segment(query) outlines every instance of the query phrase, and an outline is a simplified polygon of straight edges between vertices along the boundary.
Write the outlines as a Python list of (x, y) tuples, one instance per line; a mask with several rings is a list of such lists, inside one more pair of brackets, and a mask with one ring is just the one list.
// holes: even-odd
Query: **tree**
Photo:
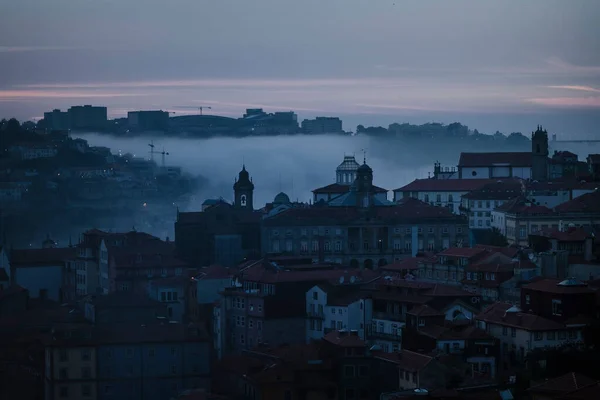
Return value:
[(358, 125), (356, 129), (356, 133), (359, 133), (365, 131), (365, 129), (364, 125)]
[(10, 133), (16, 133), (20, 131), (20, 128), (21, 126), (18, 120), (14, 118), (11, 118), (6, 124), (6, 130)]
[(485, 231), (482, 235), (480, 239), (480, 244), (502, 247), (508, 247), (508, 242), (506, 238), (500, 231), (498, 228), (495, 227)]

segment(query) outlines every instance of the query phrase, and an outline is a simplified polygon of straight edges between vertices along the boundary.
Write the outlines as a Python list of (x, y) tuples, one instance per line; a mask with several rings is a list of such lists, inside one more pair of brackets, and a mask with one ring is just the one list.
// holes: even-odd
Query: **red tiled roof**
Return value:
[(515, 167), (531, 167), (533, 163), (532, 158), (533, 156), (531, 152), (500, 152), (478, 153), (470, 153), (464, 152), (461, 153), (458, 166), (461, 167), (483, 167), (497, 165), (509, 165)]
[(488, 251), (484, 248), (478, 247), (472, 248), (452, 247), (445, 250), (438, 254), (438, 256), (457, 257), (471, 258), (479, 255)]
[(76, 259), (76, 248), (45, 248), (41, 249), (16, 249), (11, 251), (10, 260), (12, 266), (21, 268), (23, 267), (52, 266), (63, 265), (66, 261)]
[(418, 269), (419, 263), (429, 258), (425, 257), (411, 257), (400, 261), (380, 267), (381, 271), (388, 271), (395, 272), (410, 271)]
[(323, 339), (328, 342), (342, 347), (364, 347), (365, 343), (357, 334), (350, 332), (332, 331), (325, 335)]
[(447, 192), (469, 192), (481, 188), (485, 185), (499, 181), (496, 179), (431, 179), (417, 179), (410, 183), (400, 188), (394, 190), (394, 192), (400, 191), (401, 192), (409, 192), (413, 191), (415, 192), (424, 191)]
[(563, 213), (590, 213), (588, 212), (599, 213), (600, 211), (600, 190), (596, 190), (596, 191), (589, 193), (583, 195), (575, 198), (574, 199), (559, 205), (554, 208), (555, 211)]
[(344, 276), (348, 282), (350, 277), (355, 275), (358, 281), (368, 282), (380, 277), (380, 274), (376, 271), (367, 270), (361, 271), (357, 271), (345, 269), (328, 269), (306, 270), (286, 270), (278, 269), (259, 263), (247, 269), (243, 272), (243, 277), (244, 281), (267, 283), (273, 284), (287, 282), (338, 282), (340, 277)]
[(429, 364), (433, 359), (432, 357), (419, 353), (403, 349), (401, 351), (392, 353), (378, 352), (373, 352), (374, 356), (385, 360), (393, 362), (398, 365), (399, 368), (411, 372), (419, 372)]
[[(345, 185), (334, 183), (329, 185), (319, 188), (313, 190), (312, 192), (316, 194), (327, 194), (331, 193), (336, 194), (343, 194), (349, 192), (351, 185)], [(375, 193), (387, 193), (389, 190), (373, 185), (372, 188)]]
[(557, 322), (532, 314), (521, 312), (505, 312), (513, 306), (507, 303), (494, 303), (488, 307), (482, 312), (476, 316), (476, 319), (490, 323), (532, 331), (564, 330), (565, 326)]
[[(292, 226), (299, 226), (304, 225), (315, 226), (350, 224), (363, 219), (364, 215), (358, 207), (330, 207), (325, 206), (321, 207), (291, 208), (266, 219), (262, 220), (265, 226), (279, 226), (283, 225)], [(383, 207), (376, 207), (372, 209), (373, 214), (371, 218), (379, 218), (387, 221), (388, 224), (413, 221), (434, 220), (438, 221), (441, 218), (451, 219), (454, 221), (463, 221), (463, 218), (454, 214), (446, 207), (436, 207), (412, 198), (403, 199), (395, 205)]]
[(518, 248), (514, 247), (505, 247), (486, 245), (478, 244), (474, 247), (478, 248), (482, 248), (487, 250), (491, 252), (498, 252), (507, 256), (508, 257), (513, 258), (518, 254), (519, 250)]
[(587, 158), (590, 163), (595, 164), (600, 164), (600, 154), (589, 154)]
[(548, 228), (548, 229), (541, 230), (535, 233), (531, 234), (531, 236), (542, 236), (548, 238), (555, 239), (562, 242), (573, 242), (571, 241), (579, 242), (584, 241), (588, 238), (593, 238), (592, 234), (586, 231), (584, 228), (580, 227), (578, 228), (574, 227), (568, 229), (565, 231), (561, 231), (557, 229)]
[(488, 184), (478, 189), (472, 191), (462, 196), (462, 198), (474, 200), (507, 200), (512, 199), (521, 195), (525, 188), (523, 181), (519, 180), (509, 180), (500, 181)]
[(456, 297), (473, 297), (473, 294), (463, 290), (455, 286), (438, 284), (435, 284), (433, 288), (430, 289), (423, 292), (423, 295), (428, 296), (436, 296), (445, 297), (449, 296)]
[(445, 314), (427, 305), (419, 305), (414, 307), (407, 313), (409, 314), (419, 316), (436, 316), (443, 315)]
[(194, 278), (198, 280), (202, 279), (204, 280), (217, 279), (226, 279), (231, 277), (239, 271), (234, 268), (230, 268), (219, 265), (211, 265), (211, 266), (200, 268), (198, 275)]
[(587, 286), (587, 284), (582, 283), (582, 285), (560, 285), (561, 281), (563, 281), (559, 279), (546, 278), (540, 279), (525, 285), (521, 288), (550, 293), (562, 294), (573, 293), (594, 293), (595, 291)]
[(535, 214), (542, 215), (553, 214), (552, 210), (544, 206), (536, 205), (529, 201), (523, 196), (520, 196), (506, 202), (497, 208), (495, 210), (511, 214), (525, 214), (530, 215)]
[(574, 372), (570, 373), (566, 374), (531, 387), (527, 390), (530, 392), (537, 393), (553, 393), (557, 395), (569, 393), (598, 382), (584, 375)]

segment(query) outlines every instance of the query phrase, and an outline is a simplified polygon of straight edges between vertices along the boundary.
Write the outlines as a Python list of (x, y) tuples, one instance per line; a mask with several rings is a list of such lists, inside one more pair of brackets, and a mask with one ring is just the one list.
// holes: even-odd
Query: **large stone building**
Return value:
[(547, 131), (538, 126), (537, 130), (533, 132), (531, 140), (532, 148), (531, 152), (501, 152), (479, 153), (461, 153), (458, 168), (458, 179), (520, 178), (524, 179), (543, 180), (547, 180), (549, 175), (548, 140)]
[(260, 224), (262, 213), (253, 209), (253, 199), (254, 185), (244, 165), (240, 172), (238, 178), (234, 184), (234, 203), (230, 205), (227, 201), (221, 200), (199, 212), (179, 212), (175, 224), (176, 247), (178, 256), (196, 266), (207, 266), (214, 263), (218, 263), (227, 266), (236, 265), (245, 257), (251, 257), (260, 252)]
[(326, 204), (305, 208), (291, 208), (275, 215), (263, 219), (262, 234), (262, 250), (264, 254), (277, 254), (310, 256), (315, 261), (328, 261), (358, 267), (373, 268), (424, 250), (434, 251), (466, 243), (468, 228), (466, 218), (454, 214), (446, 208), (433, 206), (412, 198), (405, 199), (397, 204), (378, 198), (373, 183), (373, 170), (364, 162), (356, 171), (356, 179), (347, 192), (331, 200)]

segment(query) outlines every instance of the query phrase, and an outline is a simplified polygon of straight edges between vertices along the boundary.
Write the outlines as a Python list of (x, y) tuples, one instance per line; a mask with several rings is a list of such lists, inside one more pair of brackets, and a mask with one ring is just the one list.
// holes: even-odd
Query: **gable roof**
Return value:
[(594, 192), (588, 193), (561, 204), (555, 207), (555, 211), (565, 213), (589, 213), (587, 212), (600, 213), (600, 190), (595, 190)]
[(15, 249), (11, 251), (10, 258), (11, 265), (15, 267), (15, 268), (45, 266), (57, 266), (62, 265), (67, 261), (76, 258), (76, 248), (43, 248), (41, 249)]
[(529, 331), (538, 331), (561, 330), (565, 328), (565, 326), (557, 322), (536, 315), (518, 311), (519, 312), (510, 312), (510, 310), (513, 306), (511, 304), (498, 302), (491, 305), (475, 317), (476, 319), (489, 323), (521, 329)]
[(557, 394), (564, 394), (575, 391), (584, 387), (597, 383), (598, 382), (580, 373), (572, 372), (566, 374), (533, 386), (528, 389), (529, 392), (538, 393)]
[(531, 167), (533, 163), (533, 156), (531, 152), (500, 152), (474, 153), (464, 152), (461, 153), (458, 166), (461, 167), (481, 167), (497, 165), (509, 165), (515, 167)]
[(436, 179), (430, 178), (428, 179), (416, 179), (412, 182), (400, 188), (392, 190), (395, 192), (408, 192), (412, 191), (416, 192), (421, 191), (450, 192), (469, 192), (480, 188), (488, 184), (499, 181), (496, 179)]
[(365, 347), (365, 342), (354, 332), (343, 331), (339, 331), (335, 330), (328, 333), (323, 339), (328, 342), (341, 347)]
[[(351, 185), (345, 185), (337, 183), (333, 183), (326, 186), (315, 189), (312, 192), (315, 194), (342, 194), (346, 193), (350, 191)], [(372, 188), (374, 193), (387, 193), (389, 190), (373, 185)]]

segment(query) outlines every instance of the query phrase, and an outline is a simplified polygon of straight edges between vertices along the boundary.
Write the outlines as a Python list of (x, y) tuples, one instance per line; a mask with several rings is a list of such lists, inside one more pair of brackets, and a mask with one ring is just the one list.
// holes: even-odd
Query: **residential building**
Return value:
[(317, 117), (311, 120), (307, 119), (302, 121), (301, 126), (303, 132), (309, 134), (320, 134), (341, 133), (343, 132), (342, 127), (342, 121), (337, 117)]
[(343, 276), (340, 283), (336, 284), (323, 283), (314, 286), (306, 292), (306, 333), (307, 343), (311, 340), (321, 340), (329, 331), (338, 330), (355, 331), (362, 340), (366, 339), (366, 328), (371, 322), (372, 303), (368, 293), (361, 292), (360, 285), (356, 283), (357, 276), (351, 275), (348, 282), (344, 281), (347, 277)]
[(381, 352), (374, 353), (374, 357), (383, 360), (392, 365), (396, 366), (398, 375), (398, 389), (402, 390), (407, 389), (412, 389), (438, 387), (445, 387), (448, 381), (449, 368), (440, 361), (436, 360), (434, 357), (416, 352), (404, 349), (398, 352), (388, 353)]
[(219, 307), (215, 311), (215, 326), (212, 332), (219, 332), (222, 346), (217, 352), (225, 355), (251, 349), (263, 342), (273, 346), (285, 343), (306, 343), (306, 294), (309, 289), (321, 283), (339, 283), (342, 278), (344, 282), (351, 282), (351, 276), (355, 275), (355, 283), (369, 283), (380, 277), (374, 271), (365, 271), (360, 275), (329, 265), (287, 263), (283, 265), (265, 259), (258, 262), (254, 262), (240, 268), (239, 274), (235, 277), (233, 285), (223, 291)]
[(171, 276), (173, 277), (155, 279), (149, 282), (148, 289), (148, 293), (151, 299), (164, 303), (167, 307), (167, 317), (170, 321), (187, 322), (189, 318), (187, 314), (187, 300), (186, 296), (188, 292), (188, 287), (196, 283), (186, 276)]
[(57, 156), (58, 152), (58, 148), (56, 145), (49, 143), (21, 143), (13, 145), (9, 148), (10, 152), (14, 153), (22, 160), (30, 160), (46, 158), (52, 158)]
[(573, 319), (583, 317), (593, 318), (596, 314), (596, 304), (597, 292), (585, 283), (574, 279), (568, 279), (562, 280), (546, 278), (537, 280), (525, 285), (521, 289), (521, 308), (526, 311), (543, 317), (549, 319), (569, 324)]
[(417, 179), (407, 185), (394, 190), (393, 202), (398, 202), (407, 198), (414, 198), (429, 204), (448, 208), (455, 214), (461, 214), (462, 197), (473, 191), (480, 189), (489, 184), (495, 183), (498, 179), (428, 179)]
[(169, 113), (161, 110), (162, 111), (130, 111), (127, 115), (127, 123), (130, 130), (137, 131), (167, 131), (169, 127)]
[(507, 201), (522, 195), (524, 187), (524, 183), (519, 180), (509, 180), (507, 181), (498, 181), (494, 183), (487, 184), (462, 196), (462, 212), (469, 217), (469, 229), (491, 229), (492, 225), (492, 210), (500, 206)]
[(166, 399), (176, 396), (184, 389), (193, 389), (200, 388), (208, 390), (210, 385), (210, 343), (205, 332), (193, 325), (177, 324), (159, 324), (155, 323), (146, 325), (132, 324), (117, 325), (103, 329), (97, 333), (102, 336), (97, 338), (98, 380), (98, 399)]
[(56, 326), (50, 337), (45, 343), (45, 399), (49, 400), (70, 399), (76, 400), (83, 399), (98, 399), (97, 374), (97, 351), (92, 339), (92, 327), (82, 324), (72, 325)]
[(555, 179), (568, 177), (575, 178), (581, 175), (587, 175), (588, 165), (584, 162), (579, 162), (577, 154), (567, 151), (554, 151), (554, 153), (549, 161), (549, 179)]
[(552, 209), (534, 204), (525, 197), (519, 197), (505, 203), (492, 212), (492, 226), (498, 228), (502, 234), (506, 236), (508, 243), (523, 246), (528, 244), (528, 235), (549, 228), (563, 230), (565, 226), (579, 226), (597, 228), (598, 224), (596, 222), (600, 216), (600, 191), (595, 191), (577, 197), (557, 206)]
[(138, 294), (127, 291), (117, 291), (105, 295), (89, 296), (83, 299), (84, 316), (87, 320), (97, 325), (111, 325), (123, 323), (136, 323), (141, 325), (156, 322), (157, 320), (167, 321), (168, 313), (166, 304), (150, 298), (145, 294)]
[(69, 112), (64, 112), (59, 109), (55, 109), (50, 112), (44, 112), (44, 120), (45, 128), (49, 130), (56, 130), (65, 131), (70, 129), (69, 116)]
[(600, 180), (600, 154), (589, 154), (586, 160), (588, 165), (588, 171), (596, 182)]
[(32, 298), (48, 299), (60, 302), (71, 301), (75, 299), (76, 281), (76, 272), (75, 267), (76, 249), (71, 247), (67, 248), (60, 248), (50, 247), (38, 249), (15, 249), (11, 251), (10, 260), (14, 275), (14, 283), (28, 290)]
[(583, 343), (583, 328), (577, 324), (570, 325), (530, 313), (524, 312), (518, 307), (505, 303), (496, 303), (486, 308), (483, 312), (476, 316), (477, 326), (492, 336), (500, 340), (502, 349), (501, 356), (503, 367), (507, 368), (511, 365), (524, 362), (528, 353), (536, 349), (541, 349), (549, 347), (557, 347), (568, 344), (577, 345)]
[(589, 182), (573, 179), (562, 179), (564, 180), (546, 181), (531, 181), (526, 183), (526, 190), (524, 194), (527, 198), (539, 205), (553, 208), (559, 205), (574, 199), (585, 194), (594, 192), (598, 186), (598, 182)]
[(83, 106), (71, 106), (68, 110), (70, 129), (75, 130), (102, 131), (107, 128), (107, 108), (97, 106), (85, 105)]

